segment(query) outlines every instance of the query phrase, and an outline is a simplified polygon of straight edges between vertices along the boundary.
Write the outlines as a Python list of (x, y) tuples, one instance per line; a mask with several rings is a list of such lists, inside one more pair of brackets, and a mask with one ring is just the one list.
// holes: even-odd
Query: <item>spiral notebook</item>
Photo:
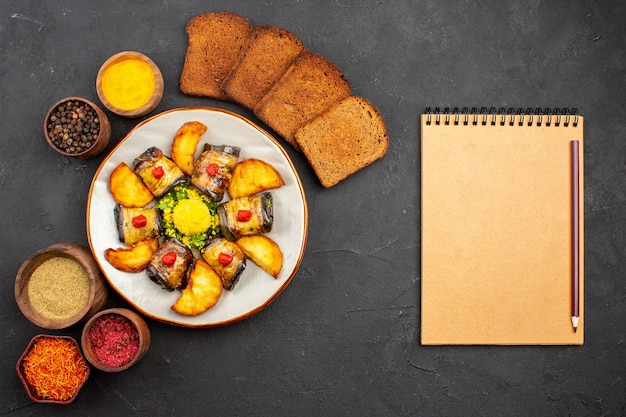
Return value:
[(583, 117), (574, 110), (562, 109), (492, 109), (428, 110), (421, 116), (421, 344), (428, 345), (558, 345), (582, 344), (584, 340), (584, 302)]

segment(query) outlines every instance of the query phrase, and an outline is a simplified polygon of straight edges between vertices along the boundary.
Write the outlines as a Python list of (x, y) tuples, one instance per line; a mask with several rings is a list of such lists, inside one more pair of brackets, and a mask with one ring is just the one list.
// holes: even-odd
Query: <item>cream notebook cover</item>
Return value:
[[(583, 117), (569, 110), (523, 111), (468, 111), (428, 112), (421, 116), (421, 343), (425, 345), (456, 344), (522, 345), (537, 344), (582, 344), (584, 340), (584, 276)], [(572, 322), (575, 282), (573, 278), (574, 247), (579, 251), (579, 319), (576, 332)], [(573, 198), (573, 158), (571, 141), (578, 141), (578, 199)], [(574, 201), (578, 201), (579, 219), (578, 246), (573, 233)]]

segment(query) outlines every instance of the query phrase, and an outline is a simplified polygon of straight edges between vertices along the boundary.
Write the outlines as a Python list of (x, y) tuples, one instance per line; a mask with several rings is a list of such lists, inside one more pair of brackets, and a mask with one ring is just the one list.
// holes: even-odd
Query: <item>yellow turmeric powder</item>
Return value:
[(122, 110), (131, 110), (139, 108), (146, 104), (152, 96), (154, 92), (156, 83), (155, 75), (149, 64), (137, 58), (125, 58), (108, 66), (103, 73), (101, 83), (103, 93), (107, 100), (114, 106)]

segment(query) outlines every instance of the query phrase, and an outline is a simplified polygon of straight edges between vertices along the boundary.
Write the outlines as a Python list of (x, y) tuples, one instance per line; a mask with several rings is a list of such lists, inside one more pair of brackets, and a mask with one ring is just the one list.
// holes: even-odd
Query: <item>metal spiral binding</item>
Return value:
[(495, 107), (488, 108), (483, 107), (478, 110), (475, 106), (470, 111), (466, 106), (461, 109), (454, 107), (451, 112), (449, 107), (445, 107), (442, 112), (439, 107), (435, 107), (433, 112), (429, 106), (426, 110), (427, 117), (426, 124), (444, 125), (479, 125), (504, 126), (508, 123), (509, 126), (536, 126), (557, 127), (562, 126), (567, 127), (571, 126), (578, 127), (579, 115), (577, 108), (547, 108), (543, 109), (538, 107), (534, 109), (530, 107), (524, 110), (523, 108), (508, 108), (500, 107), (497, 111)]

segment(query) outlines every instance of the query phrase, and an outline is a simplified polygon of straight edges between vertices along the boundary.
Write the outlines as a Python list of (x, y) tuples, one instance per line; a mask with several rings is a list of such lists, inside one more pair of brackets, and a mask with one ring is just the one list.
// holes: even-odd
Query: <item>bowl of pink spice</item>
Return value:
[(141, 360), (149, 350), (150, 342), (150, 334), (148, 326), (140, 315), (131, 310), (123, 308), (111, 308), (99, 312), (90, 319), (83, 328), (81, 339), (81, 346), (86, 359), (97, 369), (107, 372), (119, 372), (129, 368)]

